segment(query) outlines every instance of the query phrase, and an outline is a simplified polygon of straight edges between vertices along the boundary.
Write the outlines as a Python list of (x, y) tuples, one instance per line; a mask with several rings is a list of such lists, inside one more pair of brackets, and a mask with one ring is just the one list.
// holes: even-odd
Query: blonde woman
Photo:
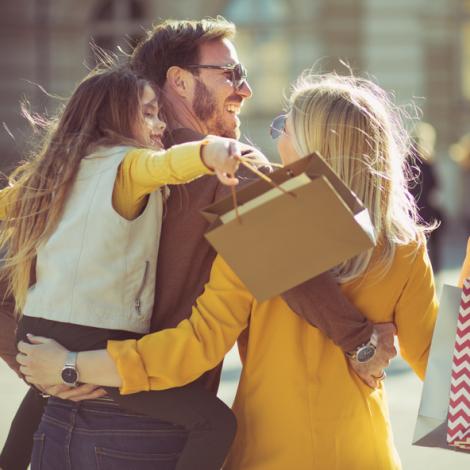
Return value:
[[(259, 304), (220, 256), (214, 263), (210, 279), (191, 316), (176, 328), (148, 335), (137, 341), (109, 341), (107, 351), (79, 353), (78, 365), (83, 381), (120, 387), (123, 394), (152, 389), (163, 389), (187, 383), (215, 365), (238, 339), (243, 368), (234, 407), (238, 422), (238, 433), (224, 468), (234, 470), (338, 469), (342, 470), (399, 469), (401, 464), (394, 446), (383, 382), (377, 390), (371, 389), (353, 374), (344, 355), (326, 336), (294, 314), (280, 297)], [(420, 378), (424, 376), (437, 307), (432, 270), (426, 252), (424, 230), (416, 221), (416, 211), (408, 192), (405, 174), (407, 139), (385, 93), (370, 81), (331, 75), (315, 76), (305, 75), (294, 86), (286, 116), (275, 119), (273, 133), (278, 136), (279, 155), (286, 164), (314, 151), (319, 152), (369, 209), (379, 242), (376, 249), (337, 266), (334, 273), (346, 296), (373, 322), (395, 322), (402, 354)], [(36, 337), (37, 346), (20, 344), (22, 367), (32, 382), (57, 383), (66, 350), (50, 340)]]

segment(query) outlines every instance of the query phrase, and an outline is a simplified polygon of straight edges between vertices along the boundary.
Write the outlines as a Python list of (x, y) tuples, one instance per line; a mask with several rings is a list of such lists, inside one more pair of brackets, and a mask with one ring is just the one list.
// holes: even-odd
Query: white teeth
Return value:
[(232, 105), (228, 105), (226, 108), (228, 112), (238, 114), (240, 112), (240, 108), (237, 106)]

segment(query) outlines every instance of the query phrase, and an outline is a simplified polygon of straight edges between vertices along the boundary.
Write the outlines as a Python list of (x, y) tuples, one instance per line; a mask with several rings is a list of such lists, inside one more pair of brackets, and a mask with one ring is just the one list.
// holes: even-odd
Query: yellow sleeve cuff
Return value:
[(125, 395), (150, 390), (150, 385), (147, 373), (137, 349), (137, 340), (116, 341), (110, 340), (107, 344), (107, 351), (116, 365), (118, 373), (121, 378), (122, 382), (120, 389), (120, 394)]

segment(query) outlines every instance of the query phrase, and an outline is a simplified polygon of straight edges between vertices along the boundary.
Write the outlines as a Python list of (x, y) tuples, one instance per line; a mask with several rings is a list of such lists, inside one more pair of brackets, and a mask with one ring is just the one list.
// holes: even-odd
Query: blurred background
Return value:
[[(421, 119), (433, 127), (425, 138), (434, 142), (432, 173), (434, 182), (431, 186), (426, 178), (422, 205), (432, 205), (448, 223), (470, 226), (470, 186), (470, 134), (470, 84), (470, 0), (297, 0), (80, 0), (2, 0), (0, 4), (0, 170), (8, 172), (24, 153), (25, 145), (31, 134), (25, 119), (20, 114), (20, 100), (27, 99), (36, 112), (53, 112), (59, 101), (54, 95), (66, 97), (93, 63), (90, 41), (110, 51), (120, 47), (128, 52), (153, 22), (168, 18), (199, 18), (221, 14), (236, 23), (238, 30), (236, 41), (241, 61), (247, 66), (254, 96), (243, 109), (243, 135), (258, 145), (273, 159), (277, 158), (267, 130), (272, 119), (283, 107), (283, 96), (289, 89), (289, 84), (302, 70), (313, 66), (316, 71), (350, 72), (341, 62), (347, 63), (354, 73), (371, 77), (395, 96), (395, 101), (414, 117), (418, 106)], [(444, 265), (450, 260), (441, 256)]]
[[(254, 96), (244, 107), (242, 117), (242, 135), (262, 148), (271, 159), (277, 159), (268, 131), (270, 120), (283, 109), (283, 95), (288, 92), (290, 83), (303, 69), (313, 67), (318, 72), (335, 71), (349, 74), (348, 65), (355, 74), (371, 77), (392, 94), (405, 111), (426, 124), (410, 123), (409, 128), (419, 146), (421, 181), (413, 190), (420, 201), (423, 218), (438, 218), (444, 222), (431, 243), (433, 262), (439, 286), (444, 282), (454, 284), (464, 255), (466, 237), (470, 234), (470, 72), (470, 0), (250, 0), (181, 0), (175, 1), (137, 0), (0, 0), (0, 170), (7, 174), (24, 153), (32, 133), (20, 112), (20, 101), (27, 99), (34, 111), (52, 113), (60, 101), (54, 95), (67, 97), (93, 63), (90, 41), (110, 51), (120, 47), (129, 52), (151, 23), (168, 18), (187, 19), (221, 15), (236, 23), (238, 31), (236, 41), (240, 59), (247, 68)], [(420, 384), (400, 359), (393, 364), (387, 380), (396, 439), (405, 469), (441, 469), (450, 464), (455, 469), (470, 468), (470, 456), (410, 447), (410, 443), (419, 400)], [(26, 387), (0, 364), (0, 445), (4, 442), (11, 418)], [(229, 402), (233, 399), (239, 370), (238, 359), (234, 351), (226, 362), (221, 396)]]

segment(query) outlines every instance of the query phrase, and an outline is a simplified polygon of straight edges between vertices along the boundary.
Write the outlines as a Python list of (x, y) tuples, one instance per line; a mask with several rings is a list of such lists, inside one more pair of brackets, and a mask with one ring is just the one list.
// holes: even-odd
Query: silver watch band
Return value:
[(70, 351), (67, 354), (66, 359), (64, 365), (64, 367), (73, 367), (75, 370), (76, 368), (77, 362), (78, 352), (74, 352)]

